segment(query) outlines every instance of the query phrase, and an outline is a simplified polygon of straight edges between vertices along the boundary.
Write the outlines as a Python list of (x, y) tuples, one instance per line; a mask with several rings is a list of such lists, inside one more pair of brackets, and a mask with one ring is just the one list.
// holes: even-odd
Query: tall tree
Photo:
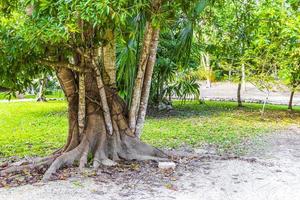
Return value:
[[(95, 2), (87, 0), (77, 1), (32, 0), (27, 3), (23, 1), (12, 1), (14, 6), (8, 5), (9, 9), (1, 12), (1, 22), (0, 43), (5, 47), (1, 51), (0, 69), (4, 76), (6, 85), (13, 85), (12, 89), (20, 90), (26, 87), (26, 83), (30, 82), (30, 73), (33, 75), (39, 73), (42, 67), (51, 67), (56, 73), (66, 97), (68, 104), (69, 132), (65, 146), (56, 154), (38, 164), (51, 164), (44, 176), (45, 181), (50, 179), (52, 174), (62, 166), (78, 160), (80, 169), (86, 166), (89, 152), (93, 154), (93, 164), (96, 169), (100, 164), (112, 166), (121, 158), (129, 160), (165, 159), (165, 153), (144, 143), (139, 138), (144, 124), (153, 70), (156, 58), (160, 29), (164, 27), (161, 18), (177, 18), (176, 11), (186, 11), (197, 6), (200, 1), (187, 1), (183, 0), (169, 1), (154, 0), (150, 1), (131, 0), (113, 1), (108, 0)], [(138, 58), (137, 66), (129, 66), (135, 68), (136, 74), (131, 78), (135, 79), (131, 93), (129, 104), (119, 96), (117, 78), (117, 66), (118, 62), (117, 55), (118, 42), (122, 41), (137, 24), (132, 23), (132, 17), (144, 15), (144, 26), (138, 30), (142, 34), (141, 45), (135, 45)], [(13, 78), (20, 81), (14, 83)], [(9, 79), (8, 74), (12, 75)]]
[(287, 85), (291, 92), (287, 108), (292, 109), (292, 103), (294, 94), (299, 86), (300, 82), (299, 59), (299, 34), (300, 36), (299, 23), (300, 15), (293, 1), (283, 1), (279, 0), (273, 1), (266, 0), (258, 2), (258, 9), (255, 14), (258, 20), (257, 24), (257, 28), (249, 49), (247, 49), (245, 60), (248, 60), (251, 65), (249, 70), (252, 81), (260, 87), (264, 87), (268, 92), (276, 83), (280, 85), (284, 84)]
[(242, 106), (242, 102), (241, 93), (242, 89), (245, 85), (245, 80), (248, 64), (248, 60), (245, 58), (247, 50), (250, 46), (251, 42), (253, 39), (254, 33), (257, 27), (256, 25), (257, 21), (255, 14), (255, 10), (257, 7), (256, 1), (252, 0), (248, 1), (231, 0), (233, 1), (226, 1), (213, 8), (210, 12), (213, 12), (212, 17), (206, 20), (208, 25), (212, 27), (210, 32), (218, 32), (214, 34), (209, 34), (208, 37), (214, 36), (211, 40), (216, 48), (213, 53), (217, 59), (217, 61), (221, 63), (221, 67), (225, 70), (230, 72), (230, 76), (234, 78), (235, 82), (237, 82), (237, 98), (238, 106)]

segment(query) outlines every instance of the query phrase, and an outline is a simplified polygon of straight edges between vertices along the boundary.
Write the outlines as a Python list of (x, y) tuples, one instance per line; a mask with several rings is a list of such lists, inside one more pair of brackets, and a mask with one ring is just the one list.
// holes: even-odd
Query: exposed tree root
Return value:
[(37, 102), (47, 102), (47, 99), (44, 97), (39, 97), (38, 99), (37, 97)]
[[(117, 165), (117, 161), (121, 158), (127, 160), (135, 160), (140, 161), (149, 160), (162, 161), (167, 160), (168, 156), (161, 151), (146, 144), (135, 138), (128, 136), (124, 134), (118, 136), (118, 132), (114, 132), (115, 136), (106, 137), (106, 134), (101, 134), (96, 145), (92, 145), (88, 140), (86, 136), (79, 145), (79, 146), (72, 150), (63, 154), (56, 159), (49, 168), (44, 175), (43, 181), (47, 181), (51, 179), (52, 174), (53, 174), (60, 168), (65, 165), (70, 165), (74, 163), (74, 161), (79, 160), (79, 167), (81, 171), (86, 165), (87, 163), (87, 157), (89, 152), (94, 152), (94, 157), (93, 166), (96, 170), (100, 165), (109, 166), (113, 166)], [(94, 151), (91, 150), (91, 147), (94, 147)]]
[[(85, 154), (84, 153), (87, 148), (88, 143), (86, 138), (84, 138), (80, 144), (74, 149), (68, 152), (64, 153), (55, 160), (51, 165), (44, 175), (43, 180), (43, 181), (47, 181), (50, 180), (52, 174), (56, 172), (60, 167), (66, 164), (67, 165), (71, 165), (75, 162), (74, 161), (79, 159), (82, 155), (85, 156)], [(85, 160), (81, 161), (84, 162)], [(81, 165), (83, 165), (82, 162)]]
[(14, 174), (19, 173), (25, 170), (28, 170), (40, 167), (48, 166), (52, 164), (54, 160), (58, 157), (57, 153), (56, 155), (49, 156), (44, 158), (40, 158), (34, 159), (30, 161), (26, 162), (15, 163), (5, 169), (1, 171), (0, 172), (0, 176), (4, 176), (8, 174)]

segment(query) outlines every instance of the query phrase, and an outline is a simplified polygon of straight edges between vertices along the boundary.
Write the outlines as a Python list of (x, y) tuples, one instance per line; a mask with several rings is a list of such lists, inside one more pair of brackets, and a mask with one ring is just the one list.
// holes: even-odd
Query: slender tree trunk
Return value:
[(293, 104), (293, 99), (295, 91), (294, 88), (291, 92), (288, 106), (288, 110), (292, 110)]
[(130, 128), (134, 131), (136, 126), (136, 117), (139, 109), (140, 103), (141, 91), (143, 86), (144, 76), (147, 64), (150, 48), (151, 40), (152, 38), (153, 28), (149, 22), (147, 22), (146, 26), (146, 30), (144, 36), (143, 48), (141, 54), (138, 69), (137, 75), (133, 92), (133, 96), (129, 112), (129, 124)]
[(268, 88), (267, 91), (266, 98), (265, 98), (261, 112), (261, 117), (263, 117), (265, 112), (265, 107), (269, 99), (269, 96), (270, 92)]
[(242, 85), (241, 81), (242, 77), (240, 76), (237, 90), (237, 97), (238, 107), (241, 107), (242, 106), (241, 93), (241, 89)]
[(47, 81), (47, 76), (45, 75), (43, 75), (43, 77), (40, 81), (40, 85), (38, 95), (37, 101), (46, 101), (45, 92)]
[(210, 59), (208, 54), (203, 53), (202, 58), (202, 63), (204, 67), (205, 71), (206, 79), (206, 87), (209, 88), (211, 87), (211, 75), (212, 75), (210, 63)]
[(246, 65), (242, 64), (242, 88), (245, 93), (246, 90), (246, 79), (245, 66)]
[(207, 78), (207, 87), (210, 88), (211, 88), (212, 71), (210, 60), (209, 54), (208, 53), (205, 57), (206, 59), (207, 73), (208, 73)]
[(159, 29), (157, 29), (153, 31), (152, 38), (152, 45), (151, 43), (150, 49), (149, 56), (146, 68), (144, 81), (142, 91), (140, 103), (140, 107), (137, 118), (137, 122), (135, 132), (135, 136), (140, 137), (143, 127), (145, 119), (148, 102), (150, 92), (153, 69), (155, 64), (156, 58), (156, 54), (158, 45), (159, 35)]

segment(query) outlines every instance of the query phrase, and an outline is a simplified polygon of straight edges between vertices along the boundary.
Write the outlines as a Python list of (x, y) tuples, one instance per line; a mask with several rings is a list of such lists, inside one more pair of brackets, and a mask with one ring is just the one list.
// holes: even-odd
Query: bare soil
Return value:
[(122, 199), (126, 200), (133, 199), (137, 199), (166, 200), (170, 199), (195, 200), (264, 200), (268, 199), (275, 200), (296, 200), (300, 199), (300, 127), (291, 127), (291, 128), (274, 133), (262, 138), (254, 140), (246, 145), (247, 152), (244, 156), (226, 155), (218, 155), (214, 149), (210, 147), (199, 149), (193, 149), (185, 148), (176, 150), (176, 155), (172, 158), (177, 165), (176, 170), (159, 170), (156, 162), (122, 162), (116, 167), (104, 167), (96, 171), (87, 169), (84, 173), (79, 173), (76, 169), (62, 170), (57, 174), (56, 179), (65, 179), (46, 183), (36, 182), (31, 185), (7, 188), (0, 188), (0, 199), (11, 200), (78, 200), (98, 199), (109, 200)]

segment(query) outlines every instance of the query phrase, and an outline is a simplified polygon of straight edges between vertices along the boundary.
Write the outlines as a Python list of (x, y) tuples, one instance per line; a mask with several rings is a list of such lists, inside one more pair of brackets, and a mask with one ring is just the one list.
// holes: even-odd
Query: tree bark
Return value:
[(104, 117), (106, 126), (106, 129), (107, 133), (111, 135), (113, 131), (112, 124), (109, 107), (107, 102), (107, 98), (104, 86), (101, 75), (101, 73), (94, 60), (93, 61), (93, 65), (92, 65), (94, 72), (95, 70), (97, 86), (100, 97), (102, 108), (104, 113)]
[(64, 151), (69, 151), (75, 148), (79, 143), (79, 139), (78, 118), (78, 103), (77, 82), (75, 74), (69, 69), (65, 68), (59, 68), (56, 72), (58, 79), (66, 97), (68, 104), (68, 125), (69, 123), (68, 136), (67, 141), (63, 150)]
[(288, 110), (292, 110), (293, 104), (293, 99), (295, 91), (296, 90), (292, 90), (290, 96), (288, 107)]
[(86, 96), (85, 85), (85, 73), (80, 73), (79, 76), (79, 92), (78, 90), (79, 96), (78, 113), (78, 121), (79, 135), (82, 135), (84, 131), (85, 126), (86, 108), (86, 99), (85, 94)]
[(104, 64), (103, 73), (103, 80), (104, 84), (113, 88), (116, 88), (116, 49), (115, 42), (114, 33), (112, 29), (107, 29), (105, 34), (104, 38), (106, 41), (106, 43), (102, 50), (103, 60), (103, 66)]

